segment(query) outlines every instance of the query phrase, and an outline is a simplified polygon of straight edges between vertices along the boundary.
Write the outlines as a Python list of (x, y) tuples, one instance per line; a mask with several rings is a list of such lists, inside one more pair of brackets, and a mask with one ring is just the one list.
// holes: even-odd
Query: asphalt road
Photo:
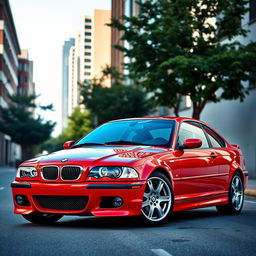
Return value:
[(109, 218), (79, 217), (73, 216), (65, 217), (55, 224), (50, 226), (42, 226), (29, 223), (21, 216), (13, 214), (13, 206), (11, 194), (10, 183), (13, 179), (15, 174), (14, 172), (0, 172), (0, 255), (27, 255), (45, 256), (58, 255), (101, 255), (105, 256), (124, 255), (153, 255), (166, 256), (171, 255), (175, 256), (194, 255), (233, 255), (251, 256), (256, 255), (256, 198), (246, 198), (243, 211), (239, 216), (222, 216), (218, 214), (214, 207), (183, 212), (175, 213), (166, 225), (159, 227), (143, 227), (132, 218)]

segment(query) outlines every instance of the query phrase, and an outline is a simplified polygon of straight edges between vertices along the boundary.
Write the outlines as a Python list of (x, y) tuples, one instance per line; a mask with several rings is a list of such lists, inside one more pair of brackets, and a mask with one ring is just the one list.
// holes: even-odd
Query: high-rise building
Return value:
[[(18, 56), (20, 53), (20, 48), (19, 43), (11, 10), (8, 0), (0, 0), (0, 106), (6, 108), (10, 103), (8, 96), (9, 93), (11, 95), (16, 94), (18, 85)], [(17, 146), (12, 142), (12, 138), (6, 134), (3, 134), (0, 130), (0, 165), (6, 165), (14, 163), (18, 157)]]
[[(81, 73), (82, 80), (90, 80), (94, 78), (98, 78), (102, 75), (102, 70), (106, 65), (111, 66), (111, 28), (107, 25), (111, 20), (111, 10), (98, 10), (96, 9), (91, 17), (87, 15), (84, 18), (83, 30), (81, 38), (81, 42), (83, 42), (84, 48), (81, 43), (81, 54), (83, 56), (81, 59)], [(105, 86), (110, 86), (110, 80), (106, 80)]]
[[(101, 77), (102, 73), (102, 69), (108, 65), (109, 67), (111, 64), (111, 29), (108, 25), (111, 21), (111, 11), (109, 10), (94, 10), (93, 27), (93, 64), (92, 75), (97, 78)], [(107, 81), (106, 79), (104, 86), (110, 87), (111, 83), (110, 82), (110, 77)]]
[(75, 39), (73, 38), (68, 39), (70, 40), (65, 41), (63, 46), (62, 53), (62, 129), (66, 127), (67, 126), (68, 108), (68, 98), (69, 78), (69, 60), (70, 48), (75, 45)]
[(68, 79), (69, 77), (68, 84), (68, 115), (69, 117), (72, 113), (75, 107), (77, 107), (80, 103), (80, 86), (81, 82), (83, 79), (81, 76), (81, 36), (79, 33), (75, 41), (75, 45), (70, 47), (69, 54), (69, 62)]
[[(110, 23), (111, 14), (111, 10), (95, 10), (92, 16), (87, 15), (84, 17), (82, 30), (75, 39), (70, 39), (69, 41), (65, 41), (63, 48), (63, 75), (62, 98), (62, 128), (66, 128), (68, 118), (72, 113), (75, 107), (79, 106), (81, 101), (80, 86), (84, 81), (89, 81), (94, 78), (100, 78), (102, 74), (102, 69), (107, 66), (111, 66), (111, 28), (106, 24)], [(110, 86), (110, 79), (106, 79), (104, 86)]]
[(83, 42), (84, 47), (81, 53), (82, 57), (81, 61), (82, 63), (83, 70), (82, 72), (83, 80), (91, 80), (93, 76), (93, 62), (92, 64), (93, 58), (93, 46), (92, 42), (93, 32), (93, 24), (92, 17), (90, 16), (85, 16), (84, 19), (84, 24), (82, 36)]

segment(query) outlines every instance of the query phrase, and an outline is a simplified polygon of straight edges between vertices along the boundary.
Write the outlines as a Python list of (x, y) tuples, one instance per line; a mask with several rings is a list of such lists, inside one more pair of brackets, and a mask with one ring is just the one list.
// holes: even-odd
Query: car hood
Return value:
[(89, 146), (85, 147), (69, 149), (59, 151), (52, 153), (48, 155), (26, 161), (25, 164), (29, 164), (36, 163), (41, 165), (50, 164), (59, 164), (57, 163), (73, 164), (78, 162), (84, 165), (89, 165), (93, 162), (97, 162), (99, 161), (103, 163), (112, 162), (119, 162), (121, 163), (135, 161), (149, 156), (167, 151), (167, 149), (157, 147), (145, 146)]

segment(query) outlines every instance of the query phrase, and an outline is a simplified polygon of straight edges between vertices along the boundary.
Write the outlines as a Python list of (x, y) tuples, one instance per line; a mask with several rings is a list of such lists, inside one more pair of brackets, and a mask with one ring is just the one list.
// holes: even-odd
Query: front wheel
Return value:
[(164, 223), (167, 219), (173, 207), (173, 192), (172, 187), (170, 182), (166, 176), (159, 172), (154, 172), (151, 176), (147, 181), (147, 185), (144, 193), (142, 206), (141, 215), (142, 219), (148, 224), (153, 225), (160, 225)]
[(242, 180), (241, 175), (237, 172), (236, 171), (231, 180), (229, 191), (229, 200), (228, 204), (224, 205), (220, 205), (216, 206), (217, 210), (222, 214), (231, 214), (235, 215), (240, 213), (242, 209), (244, 200), (244, 189)]
[(22, 215), (25, 219), (35, 224), (51, 224), (57, 221), (63, 217), (63, 215), (57, 214), (51, 214), (35, 213), (37, 214), (33, 213), (32, 214)]

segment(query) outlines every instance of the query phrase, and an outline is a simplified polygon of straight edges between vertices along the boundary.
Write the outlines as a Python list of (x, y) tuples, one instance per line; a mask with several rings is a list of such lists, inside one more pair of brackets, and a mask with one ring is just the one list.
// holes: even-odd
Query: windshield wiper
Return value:
[(105, 142), (106, 145), (144, 145), (146, 144), (136, 142), (121, 140), (117, 141), (115, 141)]
[(81, 144), (76, 144), (71, 147), (71, 148), (75, 148), (85, 146), (92, 146), (105, 145), (101, 143), (83, 143)]

